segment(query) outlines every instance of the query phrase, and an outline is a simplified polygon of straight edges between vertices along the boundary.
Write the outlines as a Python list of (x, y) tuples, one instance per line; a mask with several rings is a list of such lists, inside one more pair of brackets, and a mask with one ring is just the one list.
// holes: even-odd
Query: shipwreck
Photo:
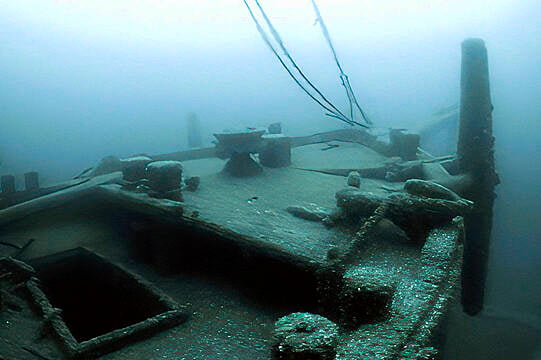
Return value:
[(64, 184), (41, 189), (36, 172), (27, 174), (27, 190), (17, 192), (11, 176), (2, 177), (0, 232), (0, 358), (7, 359), (234, 359), (438, 359), (445, 336), (445, 321), (449, 306), (460, 297), (464, 311), (472, 316), (482, 309), (495, 187), (498, 181), (494, 165), (490, 93), (486, 48), (480, 39), (468, 39), (462, 43), (462, 71), (457, 154), (434, 156), (423, 150), (420, 135), (394, 129), (386, 142), (360, 127), (298, 137), (284, 135), (276, 123), (269, 128), (216, 134), (216, 146), (166, 154), (125, 158), (108, 157)]

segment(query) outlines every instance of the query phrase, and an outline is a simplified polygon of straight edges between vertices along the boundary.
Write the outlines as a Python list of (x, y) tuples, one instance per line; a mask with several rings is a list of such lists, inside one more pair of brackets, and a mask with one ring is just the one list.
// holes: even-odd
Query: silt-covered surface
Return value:
[[(271, 306), (249, 295), (230, 278), (214, 274), (186, 273), (164, 274), (150, 264), (142, 263), (133, 256), (125, 228), (131, 224), (119, 220), (118, 210), (105, 203), (97, 203), (90, 197), (81, 202), (68, 204), (12, 223), (0, 233), (0, 240), (23, 244), (29, 238), (37, 239), (23, 256), (22, 260), (45, 255), (82, 245), (98, 252), (151, 282), (179, 303), (188, 306), (191, 317), (186, 323), (125, 347), (102, 357), (108, 359), (134, 358), (193, 359), (223, 358), (232, 359), (270, 359), (271, 338), (274, 320), (291, 312), (306, 310), (293, 306)], [(185, 176), (200, 176), (202, 182), (196, 192), (184, 191), (183, 216), (216, 225), (240, 236), (249, 237), (256, 243), (269, 245), (320, 268), (327, 264), (327, 251), (334, 248), (346, 251), (357, 230), (328, 226), (296, 217), (285, 210), (289, 205), (332, 210), (336, 208), (335, 192), (346, 187), (346, 177), (323, 174), (314, 170), (373, 167), (383, 163), (386, 158), (359, 144), (332, 142), (333, 148), (326, 143), (309, 145), (292, 149), (292, 167), (275, 169), (265, 168), (260, 176), (249, 178), (232, 178), (220, 172), (225, 162), (216, 158), (183, 162)], [(440, 284), (429, 283), (424, 275), (437, 273), (437, 267), (427, 273), (420, 262), (429, 255), (422, 255), (421, 244), (372, 240), (366, 244), (356, 263), (345, 275), (349, 282), (362, 281), (366, 269), (378, 269), (395, 286), (403, 299), (422, 299), (419, 294), (435, 300), (438, 294), (446, 294), (442, 301), (450, 298), (445, 278)], [(338, 348), (338, 359), (353, 359), (367, 349), (379, 349), (389, 356), (399, 356), (399, 344), (406, 345), (417, 329), (413, 318), (404, 317), (401, 323), (385, 321), (342, 332)], [(384, 196), (388, 195), (389, 188), (398, 189), (404, 184), (365, 179), (361, 179), (361, 190)], [(104, 191), (123, 192), (118, 185), (104, 185)], [(126, 196), (144, 200), (147, 194), (130, 193)], [(12, 248), (1, 246), (2, 255), (13, 254)], [(428, 315), (434, 301), (419, 309)], [(451, 273), (448, 266), (442, 273)]]

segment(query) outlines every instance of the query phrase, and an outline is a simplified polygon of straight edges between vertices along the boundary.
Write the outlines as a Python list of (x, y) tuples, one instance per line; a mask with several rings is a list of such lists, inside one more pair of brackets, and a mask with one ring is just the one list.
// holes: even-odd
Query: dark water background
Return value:
[[(170, 152), (186, 148), (185, 115), (195, 111), (201, 119), (206, 143), (210, 144), (212, 133), (221, 129), (263, 126), (279, 120), (288, 134), (307, 134), (343, 126), (340, 122), (327, 118), (290, 80), (261, 41), (241, 1), (160, 2), (52, 1), (0, 2), (0, 173), (20, 174), (32, 170), (39, 171), (44, 184), (69, 178), (104, 156)], [(541, 4), (537, 1), (376, 1), (319, 1), (344, 66), (350, 76), (360, 102), (378, 126), (417, 127), (439, 109), (459, 101), (460, 43), (466, 37), (483, 37), (489, 52), (498, 169), (502, 183), (498, 189), (487, 293), (487, 313), (531, 327), (541, 329), (541, 227), (540, 214), (541, 142), (541, 66)], [(264, 2), (292, 53), (310, 76), (339, 104), (346, 107), (333, 61), (317, 26), (308, 0)], [(493, 325), (509, 335), (505, 323)]]

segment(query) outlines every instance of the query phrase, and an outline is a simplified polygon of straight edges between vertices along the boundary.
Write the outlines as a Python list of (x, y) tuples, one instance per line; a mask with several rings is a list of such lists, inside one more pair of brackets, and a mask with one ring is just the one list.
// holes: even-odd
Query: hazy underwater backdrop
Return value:
[[(0, 173), (20, 174), (32, 170), (39, 171), (43, 184), (68, 179), (106, 155), (157, 154), (187, 148), (186, 115), (192, 111), (200, 117), (205, 145), (211, 145), (212, 133), (223, 129), (262, 126), (281, 120), (285, 133), (297, 136), (345, 126), (328, 117), (297, 88), (261, 40), (241, 0), (157, 1), (74, 1), (48, 0), (18, 1), (0, 0)], [(541, 139), (541, 2), (534, 0), (378, 1), (318, 0), (342, 62), (351, 79), (359, 101), (378, 127), (417, 128), (441, 108), (459, 101), (460, 43), (466, 37), (484, 38), (489, 54), (497, 164), (501, 179), (496, 207), (487, 294), (487, 310), (541, 328), (541, 225), (540, 217)], [(307, 74), (339, 105), (346, 106), (336, 67), (318, 26), (309, 0), (289, 1), (263, 1), (287, 45)]]

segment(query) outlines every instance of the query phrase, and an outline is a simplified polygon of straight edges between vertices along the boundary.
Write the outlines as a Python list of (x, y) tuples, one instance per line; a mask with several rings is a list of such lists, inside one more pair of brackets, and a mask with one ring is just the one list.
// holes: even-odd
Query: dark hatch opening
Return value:
[(81, 342), (142, 321), (171, 309), (151, 292), (141, 286), (135, 279), (119, 268), (87, 250), (80, 248), (34, 260), (31, 264), (35, 269), (41, 282), (42, 288), (53, 306), (62, 310), (62, 317), (75, 339)]

